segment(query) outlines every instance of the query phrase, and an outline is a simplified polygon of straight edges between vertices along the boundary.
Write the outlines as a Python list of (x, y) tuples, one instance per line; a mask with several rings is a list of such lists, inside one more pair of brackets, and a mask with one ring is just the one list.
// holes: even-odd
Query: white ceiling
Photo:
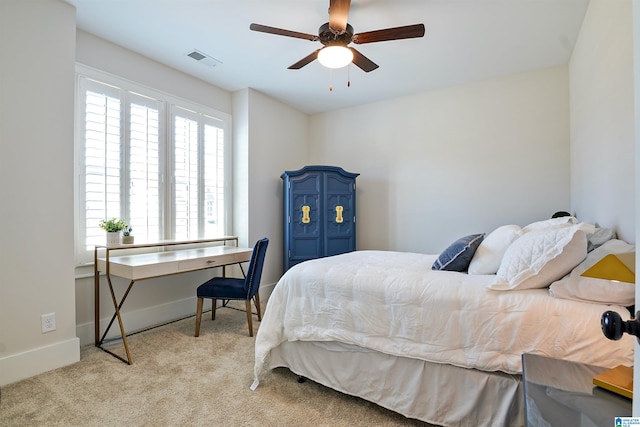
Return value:
[[(320, 47), (321, 43), (251, 31), (248, 25), (255, 23), (316, 35), (319, 26), (328, 21), (328, 0), (65, 0), (77, 7), (77, 26), (81, 29), (230, 91), (253, 88), (307, 113), (323, 112), (434, 89), (568, 63), (589, 0), (352, 0), (349, 19), (355, 33), (420, 23), (426, 25), (426, 35), (421, 38), (356, 45), (359, 51), (381, 67), (367, 74), (354, 65), (333, 71), (322, 67), (317, 60), (297, 71), (286, 68)], [(195, 49), (222, 61), (217, 67), (208, 67), (185, 55)]]

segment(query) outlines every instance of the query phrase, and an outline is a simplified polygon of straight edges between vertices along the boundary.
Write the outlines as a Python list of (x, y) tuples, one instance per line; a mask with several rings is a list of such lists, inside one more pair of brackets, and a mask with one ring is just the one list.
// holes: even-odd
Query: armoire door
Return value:
[(321, 198), (322, 174), (312, 172), (292, 178), (290, 184), (290, 202), (287, 227), (290, 234), (288, 238), (289, 248), (288, 253), (289, 267), (304, 260), (321, 257), (323, 253), (322, 236), (324, 226), (321, 217)]
[(325, 229), (323, 233), (324, 239), (324, 256), (330, 256), (353, 251), (355, 248), (355, 182), (353, 178), (348, 178), (337, 173), (327, 172), (324, 176), (324, 193), (325, 200), (324, 204), (325, 219), (324, 223)]

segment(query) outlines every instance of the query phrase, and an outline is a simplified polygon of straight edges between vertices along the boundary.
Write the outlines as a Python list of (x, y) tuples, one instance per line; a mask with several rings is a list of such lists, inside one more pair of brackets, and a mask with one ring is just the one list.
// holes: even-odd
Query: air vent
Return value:
[(196, 60), (200, 61), (205, 58), (206, 58), (206, 56), (196, 51), (193, 51), (186, 56), (188, 56)]
[(222, 62), (200, 51), (194, 49), (191, 52), (187, 53), (187, 56), (190, 57), (204, 65), (211, 67), (214, 67), (218, 65), (222, 64)]

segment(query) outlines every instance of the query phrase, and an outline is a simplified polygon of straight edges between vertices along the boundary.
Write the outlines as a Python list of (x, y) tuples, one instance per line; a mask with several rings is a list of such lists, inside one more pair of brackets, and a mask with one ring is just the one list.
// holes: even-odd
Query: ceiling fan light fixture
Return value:
[(352, 62), (353, 58), (353, 52), (345, 46), (335, 45), (323, 47), (318, 53), (318, 61), (324, 66), (328, 68), (342, 68)]

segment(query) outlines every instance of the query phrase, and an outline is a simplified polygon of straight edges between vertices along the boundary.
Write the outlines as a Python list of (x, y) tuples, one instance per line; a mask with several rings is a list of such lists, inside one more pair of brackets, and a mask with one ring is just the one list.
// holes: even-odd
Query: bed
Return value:
[[(623, 301), (587, 301), (585, 297), (562, 289), (575, 289), (575, 273), (611, 249), (606, 243), (587, 255), (589, 233), (578, 225), (570, 223), (561, 227), (538, 229), (517, 228), (511, 237), (496, 239), (498, 229), (487, 236), (465, 236), (438, 255), (385, 251), (364, 250), (304, 262), (293, 267), (282, 276), (269, 299), (256, 339), (253, 390), (257, 389), (263, 370), (282, 367), (338, 391), (363, 398), (406, 416), (442, 426), (524, 426), (521, 357), (525, 352), (600, 366), (632, 365), (633, 341), (629, 335), (618, 341), (608, 341), (600, 330), (600, 317), (605, 310), (617, 311), (625, 321), (631, 316)], [(502, 245), (492, 257), (498, 257), (498, 272), (490, 274), (476, 274), (489, 267), (485, 261), (473, 274), (468, 274), (476, 253), (483, 254)], [(459, 262), (461, 252), (467, 257), (462, 262), (464, 271), (434, 270), (434, 266)], [(527, 260), (523, 261), (522, 247), (527, 245), (534, 246)], [(614, 250), (630, 250), (631, 246), (622, 241)], [(542, 234), (556, 234), (552, 245)], [(532, 239), (546, 240), (547, 244), (530, 244)], [(550, 289), (551, 283), (556, 287), (558, 296)], [(548, 272), (550, 264), (556, 271)]]

